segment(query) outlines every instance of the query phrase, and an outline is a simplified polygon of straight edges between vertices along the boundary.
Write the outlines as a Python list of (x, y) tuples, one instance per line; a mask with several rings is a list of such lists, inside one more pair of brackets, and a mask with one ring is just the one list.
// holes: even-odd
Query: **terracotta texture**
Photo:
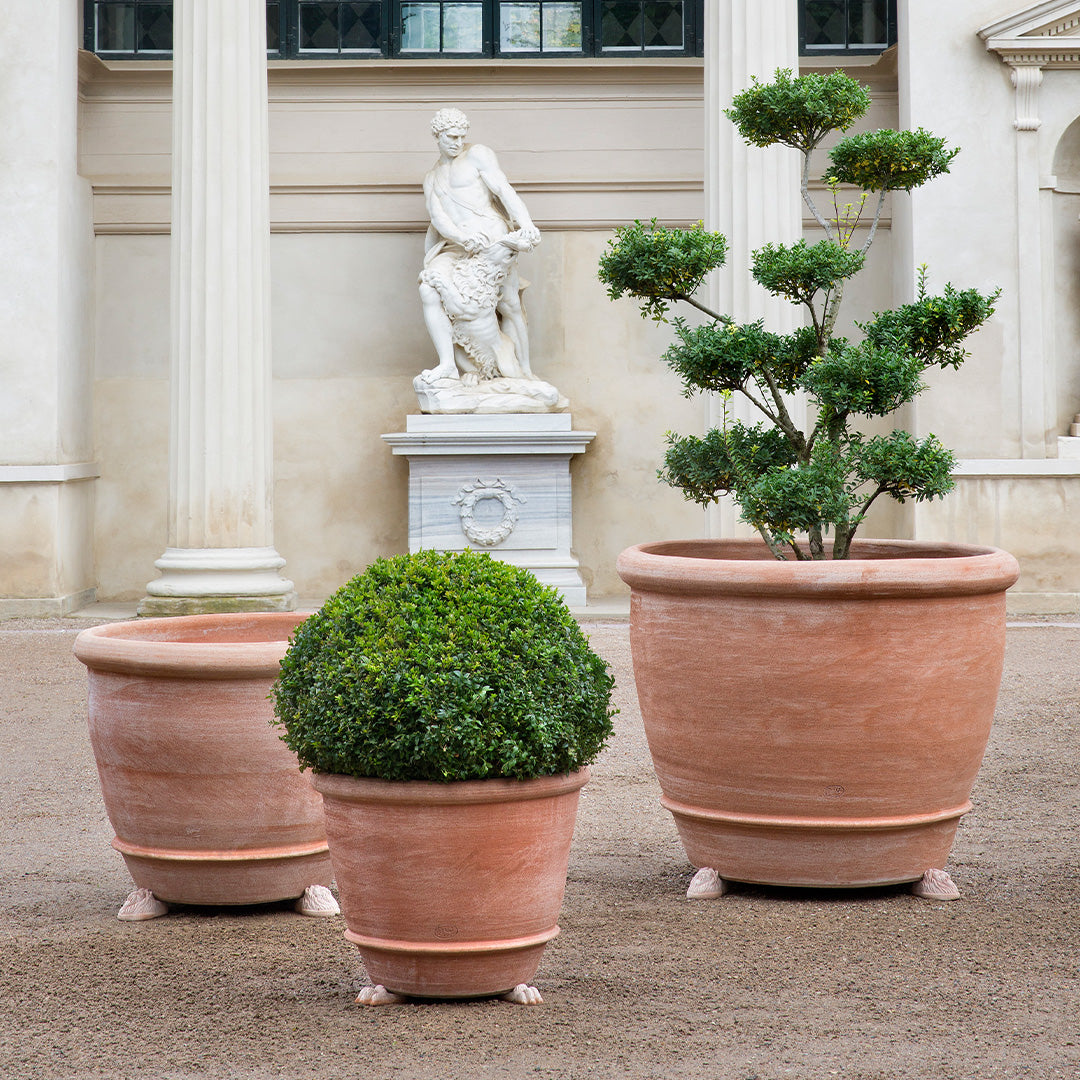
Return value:
[(393, 782), (317, 773), (313, 782), (323, 796), (330, 849), (349, 940), (358, 946), (370, 980), (396, 993), (419, 997), (456, 998), (501, 994), (533, 979), (546, 943), (556, 936), (580, 788), (588, 779), (587, 768), (574, 773), (527, 780), (490, 780), (449, 783)]
[(89, 729), (106, 809), (117, 836), (112, 845), (120, 851), (137, 886), (168, 902), (212, 905), (263, 903), (300, 896), (310, 884), (330, 885), (331, 872), (319, 797), (271, 725), (272, 707), (267, 697), (294, 628), (305, 617), (291, 612), (146, 619), (98, 626), (79, 633), (74, 653), (89, 669)]
[(618, 573), (631, 588), (631, 639), (635, 676), (647, 738), (661, 788), (691, 862), (732, 880), (792, 886), (865, 886), (918, 880), (927, 869), (943, 867), (986, 748), (1003, 666), (1006, 590), (1018, 577), (1017, 561), (998, 549), (901, 542), (857, 541), (850, 561), (782, 562), (768, 557), (764, 545), (750, 540), (665, 541), (629, 548), (619, 558)]

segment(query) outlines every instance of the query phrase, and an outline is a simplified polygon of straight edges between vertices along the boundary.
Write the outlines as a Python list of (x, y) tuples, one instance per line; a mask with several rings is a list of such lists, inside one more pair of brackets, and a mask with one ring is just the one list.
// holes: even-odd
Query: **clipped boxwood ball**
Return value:
[(446, 553), (424, 551), (377, 561), (342, 587), (296, 631), (273, 690), (277, 726), (304, 769), (392, 780), (457, 781), (497, 777), (522, 779), (575, 771), (594, 760), (612, 732), (610, 698), (613, 680), (555, 590), (542, 585), (529, 572), (476, 552)]

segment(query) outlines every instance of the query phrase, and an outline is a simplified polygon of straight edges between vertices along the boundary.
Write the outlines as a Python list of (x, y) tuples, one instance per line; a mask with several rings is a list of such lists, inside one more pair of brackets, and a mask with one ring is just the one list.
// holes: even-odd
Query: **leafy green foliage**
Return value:
[(297, 629), (272, 692), (281, 737), (298, 756), (302, 769), (392, 780), (454, 781), (495, 777), (526, 778), (574, 771), (594, 760), (612, 732), (610, 698), (613, 680), (557, 593), (523, 570), (472, 551), (452, 554), (425, 551), (377, 561), (345, 585)]
[(742, 489), (756, 477), (775, 469), (783, 469), (795, 464), (796, 458), (788, 442), (779, 431), (759, 424), (752, 426), (734, 422), (723, 428), (710, 429), (703, 437), (668, 434), (664, 468), (659, 473), (660, 479), (683, 490), (687, 497), (704, 505), (714, 502), (723, 494)]
[(863, 268), (865, 257), (862, 252), (848, 250), (832, 240), (826, 239), (810, 246), (803, 239), (790, 246), (767, 244), (753, 253), (752, 275), (756, 281), (771, 293), (811, 307), (818, 293), (830, 291), (843, 281), (854, 276)]
[(959, 291), (948, 283), (942, 296), (930, 297), (925, 295), (925, 275), (920, 277), (920, 294), (915, 301), (888, 312), (876, 314), (872, 322), (860, 326), (869, 342), (879, 347), (908, 352), (917, 357), (924, 367), (958, 368), (967, 355), (961, 343), (993, 314), (999, 292), (984, 296), (974, 289)]
[(844, 462), (827, 443), (820, 443), (809, 461), (797, 463), (787, 468), (773, 468), (751, 478), (738, 495), (744, 519), (773, 537), (774, 541), (792, 546), (800, 554), (796, 534), (820, 531), (826, 522), (849, 522), (855, 504), (844, 484), (845, 475)]
[(918, 358), (908, 353), (877, 346), (868, 340), (854, 346), (843, 343), (815, 361), (808, 369), (801, 385), (817, 399), (827, 427), (835, 417), (845, 418), (853, 413), (871, 417), (885, 416), (912, 400), (923, 388), (921, 374), (923, 367)]
[(752, 86), (734, 98), (732, 106), (724, 112), (736, 126), (745, 142), (760, 147), (781, 143), (808, 154), (830, 131), (847, 131), (868, 109), (871, 101), (869, 91), (840, 72), (824, 74), (815, 73), (794, 77), (789, 69), (779, 69), (770, 83), (761, 83), (755, 77)]
[(647, 227), (637, 220), (633, 225), (617, 229), (616, 240), (609, 242), (609, 251), (600, 259), (600, 280), (608, 286), (608, 295), (614, 301), (626, 293), (642, 300), (642, 316), (663, 322), (671, 301), (690, 299), (700, 286), (708, 272), (723, 265), (728, 244), (722, 234), (706, 232), (700, 224), (690, 229), (668, 229), (657, 225), (654, 219)]
[(858, 440), (858, 475), (862, 481), (875, 483), (887, 494), (901, 503), (910, 498), (918, 502), (941, 497), (953, 487), (952, 472), (955, 461), (954, 455), (932, 434), (921, 440), (917, 440), (907, 432), (898, 430), (887, 435)]
[[(803, 196), (827, 237), (818, 243), (768, 244), (753, 253), (752, 276), (765, 290), (807, 308), (811, 324), (785, 336), (767, 332), (761, 321), (741, 325), (697, 301), (691, 293), (723, 259), (724, 238), (700, 230), (661, 230), (640, 225), (618, 229), (599, 271), (613, 299), (627, 294), (640, 300), (643, 314), (663, 321), (670, 302), (685, 300), (710, 318), (698, 326), (673, 318), (676, 338), (662, 358), (680, 376), (686, 396), (701, 392), (743, 395), (768, 423), (752, 425), (728, 419), (702, 437), (670, 435), (660, 478), (704, 505), (729, 492), (777, 557), (826, 558), (830, 532), (833, 558), (847, 557), (853, 535), (877, 497), (919, 501), (942, 497), (952, 486), (953, 455), (932, 435), (920, 440), (903, 431), (868, 437), (854, 426), (855, 417), (884, 418), (913, 400), (924, 388), (923, 374), (928, 367), (957, 368), (966, 356), (962, 343), (993, 314), (997, 295), (946, 286), (942, 295), (927, 295), (925, 271), (921, 272), (916, 300), (857, 325), (864, 339), (854, 343), (832, 336), (846, 281), (860, 271), (876, 231), (886, 191), (910, 190), (946, 172), (957, 151), (927, 131), (874, 131), (843, 138), (831, 152), (832, 172), (825, 180), (835, 204), (840, 183), (880, 193), (868, 237), (860, 250), (850, 249), (867, 197), (824, 216), (809, 193), (810, 153), (829, 132), (846, 130), (868, 109), (869, 93), (841, 72), (796, 77), (782, 69), (769, 84), (755, 81), (726, 112), (747, 142), (761, 147), (781, 143), (804, 153)], [(805, 432), (791, 417), (790, 394), (805, 392), (815, 421)]]
[(886, 129), (848, 136), (832, 148), (829, 155), (832, 162), (831, 178), (840, 183), (850, 184), (870, 192), (902, 190), (909, 191), (948, 171), (958, 149), (945, 150), (945, 141), (920, 128), (914, 131), (895, 131)]
[(815, 337), (812, 330), (788, 336), (773, 334), (764, 330), (762, 322), (740, 325), (727, 321), (690, 326), (678, 318), (672, 321), (679, 340), (671, 345), (663, 357), (664, 361), (683, 378), (686, 397), (700, 391), (725, 392), (742, 390), (749, 380), (759, 381), (767, 370), (778, 382), (782, 389), (795, 390), (798, 378), (814, 357)]

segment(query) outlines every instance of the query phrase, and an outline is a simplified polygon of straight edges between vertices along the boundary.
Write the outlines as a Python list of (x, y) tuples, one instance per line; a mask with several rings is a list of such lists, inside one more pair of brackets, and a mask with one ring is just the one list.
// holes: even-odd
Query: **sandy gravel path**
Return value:
[(546, 1004), (532, 1009), (491, 1002), (362, 1009), (352, 1002), (365, 974), (339, 920), (307, 920), (281, 907), (225, 911), (188, 909), (151, 923), (122, 924), (114, 916), (130, 885), (105, 817), (85, 728), (85, 675), (70, 653), (78, 619), (0, 621), (0, 1076), (14, 1080), (45, 1078), (182, 1080), (511, 1078), (751, 1080), (841, 1078), (848, 1080), (1074, 1080), (1080, 1065), (1080, 627), (1057, 624), (1010, 628), (1006, 673), (992, 743), (949, 867), (964, 897), (953, 905), (918, 901), (901, 889), (824, 893), (741, 887), (719, 901), (688, 903), (683, 896), (690, 872), (670, 818), (660, 807), (633, 691), (624, 623), (590, 624), (594, 646), (612, 662), (618, 681), (617, 735), (583, 794), (559, 938), (549, 947), (536, 980)]

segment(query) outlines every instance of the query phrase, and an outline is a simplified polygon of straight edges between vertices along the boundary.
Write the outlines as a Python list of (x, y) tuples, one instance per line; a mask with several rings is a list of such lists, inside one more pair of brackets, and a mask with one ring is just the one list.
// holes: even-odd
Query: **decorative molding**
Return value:
[[(663, 225), (685, 225), (700, 219), (704, 188), (702, 179), (673, 177), (669, 179), (523, 181), (514, 186), (528, 201), (538, 227), (545, 230), (607, 231), (636, 217), (656, 216)], [(356, 232), (424, 233), (428, 225), (421, 184), (386, 183), (356, 184), (274, 184), (270, 191), (271, 233), (323, 233)], [(100, 182), (93, 185), (95, 235), (169, 235), (171, 206), (169, 184)]]
[(1046, 68), (1080, 68), (1080, 0), (1045, 0), (1013, 15), (982, 27), (978, 32), (988, 50), (997, 53), (1004, 62), (1013, 66), (1032, 66)]
[(994, 479), (1074, 477), (1080, 477), (1080, 459), (1049, 458), (1045, 459), (974, 459), (958, 460), (953, 470), (953, 476), (959, 479)]
[(1039, 115), (1039, 88), (1042, 82), (1042, 68), (1032, 63), (1011, 64), (1011, 80), (1016, 91), (1015, 98), (1016, 115), (1013, 126), (1019, 131), (1037, 131), (1041, 125)]
[[(429, 103), (433, 89), (454, 88), (453, 99), (463, 106), (505, 101), (542, 106), (544, 102), (593, 101), (626, 101), (633, 105), (634, 94), (660, 100), (691, 100), (700, 95), (703, 60), (695, 57), (553, 58), (516, 59), (364, 59), (268, 60), (268, 85), (271, 104), (299, 102), (348, 103), (375, 98), (383, 105)], [(171, 100), (172, 61), (168, 60), (110, 60), (80, 50), (78, 76), (81, 101), (120, 101), (145, 104)]]
[(1011, 38), (1035, 36), (1055, 36), (1067, 34), (1071, 28), (1080, 28), (1080, 0), (1041, 0), (1041, 1), (983, 27), (978, 32), (983, 38)]
[(95, 461), (65, 464), (38, 464), (16, 465), (12, 464), (0, 465), (0, 484), (51, 483), (67, 483), (100, 478), (100, 467)]
[[(485, 480), (478, 478), (473, 482), (465, 483), (458, 493), (450, 500), (453, 505), (458, 505), (462, 532), (470, 542), (485, 547), (494, 547), (506, 540), (513, 532), (518, 520), (518, 511), (515, 503), (523, 503), (528, 500), (515, 486), (500, 478)], [(475, 506), (482, 501), (499, 501), (503, 508), (503, 516), (495, 526), (482, 526), (474, 516)]]

